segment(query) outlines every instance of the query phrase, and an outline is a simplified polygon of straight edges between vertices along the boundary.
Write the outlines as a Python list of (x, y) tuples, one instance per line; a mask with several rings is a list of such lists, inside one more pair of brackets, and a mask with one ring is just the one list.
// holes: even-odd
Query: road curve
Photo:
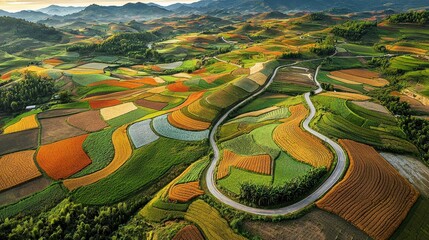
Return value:
[[(309, 124), (316, 114), (316, 110), (310, 98), (310, 93), (305, 93), (305, 99), (310, 109), (310, 115), (304, 120), (303, 125), (304, 129), (328, 144), (333, 148), (337, 156), (337, 162), (331, 174), (325, 182), (320, 185), (318, 189), (300, 201), (288, 206), (276, 209), (263, 209), (250, 207), (237, 202), (220, 192), (216, 185), (215, 174), (216, 166), (220, 159), (219, 149), (214, 138), (219, 127), (231, 113), (265, 91), (270, 86), (280, 69), (293, 66), (304, 61), (300, 61), (294, 63), (277, 67), (274, 71), (271, 77), (264, 87), (239, 103), (228, 111), (216, 122), (211, 131), (209, 136), (209, 140), (214, 152), (214, 156), (206, 174), (206, 181), (209, 192), (217, 199), (225, 204), (238, 210), (253, 214), (266, 216), (287, 215), (298, 211), (310, 205), (320, 198), (332, 188), (341, 177), (346, 168), (346, 155), (342, 148), (334, 141), (310, 128)], [(314, 94), (322, 92), (321, 84), (317, 80), (317, 76), (321, 66), (319, 66), (315, 74), (314, 80), (318, 87)], [(314, 59), (309, 61), (321, 60), (319, 59)]]

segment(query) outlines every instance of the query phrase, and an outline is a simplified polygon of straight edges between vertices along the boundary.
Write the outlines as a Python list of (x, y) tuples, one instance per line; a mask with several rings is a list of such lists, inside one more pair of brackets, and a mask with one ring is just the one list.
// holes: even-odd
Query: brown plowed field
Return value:
[(336, 79), (337, 80), (342, 81), (343, 78), (345, 82), (350, 83), (349, 81), (366, 84), (377, 87), (381, 87), (386, 85), (390, 83), (386, 79), (380, 78), (378, 73), (373, 72), (361, 69), (351, 69), (347, 70), (343, 70), (330, 72), (330, 75), (335, 77)]
[(90, 107), (93, 109), (99, 109), (107, 107), (115, 106), (121, 104), (121, 101), (116, 99), (111, 99), (113, 100), (95, 100), (89, 101)]
[(67, 119), (67, 122), (71, 125), (78, 128), (88, 132), (95, 132), (103, 129), (109, 126), (108, 125), (101, 117), (100, 111), (88, 111), (86, 112), (85, 112), (73, 115)]
[(69, 138), (74, 137), (81, 135), (86, 134), (86, 132), (80, 129), (76, 128), (72, 126), (67, 123), (68, 116), (62, 116), (64, 117), (49, 118), (40, 120), (42, 128), (41, 135), (41, 141), (42, 145), (51, 143)]
[(79, 187), (88, 185), (93, 183), (108, 176), (114, 172), (118, 169), (131, 157), (132, 151), (131, 144), (128, 137), (127, 132), (127, 125), (124, 125), (116, 130), (112, 135), (112, 139), (115, 151), (114, 159), (110, 163), (108, 166), (98, 171), (88, 175), (82, 177), (71, 179), (64, 180), (64, 184), (69, 190), (73, 190)]
[(172, 240), (204, 240), (204, 238), (198, 228), (194, 225), (188, 225), (182, 229), (174, 236)]
[(38, 177), (42, 175), (35, 164), (33, 158), (35, 151), (33, 150), (29, 150), (27, 151), (17, 152), (0, 157), (0, 192)]
[(84, 151), (82, 146), (88, 135), (84, 135), (72, 138), (64, 140), (50, 144), (41, 146), (37, 154), (37, 161), (40, 167), (51, 177), (56, 180), (63, 179), (68, 177), (78, 172), (90, 164), (91, 164), (91, 160), (88, 156)]
[(22, 131), (14, 133), (2, 135), (0, 135), (0, 155), (24, 150), (36, 148), (38, 145), (38, 139), (39, 129), (32, 129), (30, 130)]
[(181, 184), (175, 185), (169, 189), (169, 193), (168, 196), (170, 200), (174, 201), (183, 202), (187, 202), (194, 198), (203, 194), (204, 194), (204, 191), (200, 189), (200, 186), (198, 181), (194, 182), (192, 182)]
[(169, 123), (178, 128), (185, 129), (183, 130), (199, 131), (208, 129), (210, 127), (211, 123), (201, 121), (193, 119), (183, 114), (181, 110), (177, 110), (168, 115), (168, 119)]
[(273, 135), (274, 141), (285, 151), (298, 160), (309, 164), (315, 167), (325, 167), (329, 169), (332, 163), (333, 157), (332, 153), (319, 139), (307, 132), (301, 129), (300, 125), (307, 115), (308, 111), (303, 104), (290, 107), (291, 116), (284, 120), (284, 123), (275, 128)]
[(50, 185), (52, 181), (44, 177), (38, 177), (34, 179), (4, 191), (0, 192), (0, 206), (10, 204), (19, 201), (19, 200), (31, 195), (44, 189)]
[(345, 148), (349, 156), (350, 162), (349, 168), (343, 180), (333, 188), (320, 200), (316, 203), (318, 207), (338, 215), (350, 222), (362, 230), (375, 239), (388, 239), (399, 226), (406, 216), (408, 212), (418, 198), (419, 194), (408, 181), (403, 178), (385, 159), (378, 154), (375, 149), (369, 146), (349, 140), (339, 140), (340, 144)]
[(140, 100), (136, 100), (135, 103), (136, 105), (152, 109), (157, 110), (161, 110), (167, 106), (168, 104), (169, 103), (159, 102), (155, 102), (144, 99), (138, 99)]
[(272, 174), (271, 163), (271, 159), (269, 155), (244, 156), (239, 155), (232, 152), (228, 150), (224, 150), (222, 159), (218, 167), (217, 175), (217, 179), (221, 179), (229, 175), (230, 167), (235, 167), (243, 169), (261, 174), (270, 175)]

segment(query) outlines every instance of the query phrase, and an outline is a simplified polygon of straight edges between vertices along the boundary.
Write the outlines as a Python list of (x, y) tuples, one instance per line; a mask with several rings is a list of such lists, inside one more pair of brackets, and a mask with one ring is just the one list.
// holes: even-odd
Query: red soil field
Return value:
[(68, 118), (67, 121), (69, 124), (73, 126), (88, 132), (95, 132), (103, 129), (107, 127), (108, 125), (102, 118), (100, 111), (86, 111), (88, 112), (84, 112), (76, 114)]
[(228, 150), (224, 150), (223, 154), (223, 158), (220, 163), (218, 169), (217, 175), (217, 179), (221, 179), (229, 175), (230, 167), (234, 166), (235, 167), (247, 170), (261, 174), (271, 175), (272, 171), (271, 166), (271, 159), (269, 155), (244, 156), (239, 155), (232, 152)]
[(90, 84), (87, 86), (93, 87), (91, 86), (106, 85), (120, 87), (131, 89), (135, 89), (136, 88), (141, 87), (144, 85), (138, 83), (126, 81), (110, 80), (103, 80), (105, 81), (101, 81)]
[(345, 219), (375, 239), (388, 239), (396, 230), (405, 218), (417, 199), (419, 194), (410, 183), (401, 176), (396, 169), (385, 160), (374, 148), (367, 145), (348, 140), (339, 140), (340, 144), (346, 149), (350, 159), (350, 166), (343, 180), (335, 186), (320, 200), (315, 204), (320, 208), (336, 214)]
[(116, 99), (111, 99), (113, 100), (95, 100), (89, 101), (90, 107), (93, 109), (99, 109), (107, 107), (115, 106), (121, 104), (121, 101)]
[(167, 89), (173, 92), (185, 92), (189, 91), (189, 87), (183, 84), (185, 83), (181, 82), (175, 82), (177, 83), (169, 84), (167, 87)]
[(204, 238), (198, 228), (194, 225), (188, 225), (180, 230), (173, 238), (172, 240), (204, 240)]
[(204, 194), (204, 191), (200, 189), (199, 182), (195, 181), (196, 182), (192, 182), (181, 184), (176, 185), (170, 188), (168, 196), (170, 200), (180, 202), (187, 202), (194, 198), (203, 194)]
[(152, 109), (157, 110), (161, 110), (168, 105), (168, 103), (160, 102), (155, 102), (144, 99), (140, 99), (136, 101), (135, 102), (136, 105)]
[(41, 146), (37, 154), (37, 161), (40, 167), (52, 178), (56, 180), (64, 179), (78, 172), (90, 164), (91, 164), (91, 160), (88, 156), (84, 151), (82, 147), (83, 143), (89, 135), (83, 135), (81, 136), (72, 138), (64, 140), (50, 144)]
[(158, 66), (154, 65), (150, 67), (152, 68), (150, 69), (153, 71), (160, 72), (163, 70)]

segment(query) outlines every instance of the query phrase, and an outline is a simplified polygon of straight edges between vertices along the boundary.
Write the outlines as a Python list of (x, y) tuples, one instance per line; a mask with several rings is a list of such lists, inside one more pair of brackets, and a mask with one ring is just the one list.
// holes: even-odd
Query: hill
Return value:
[(44, 13), (50, 15), (54, 15), (63, 16), (71, 14), (76, 13), (86, 8), (82, 7), (67, 7), (55, 5), (51, 5), (47, 7), (37, 10), (39, 12)]

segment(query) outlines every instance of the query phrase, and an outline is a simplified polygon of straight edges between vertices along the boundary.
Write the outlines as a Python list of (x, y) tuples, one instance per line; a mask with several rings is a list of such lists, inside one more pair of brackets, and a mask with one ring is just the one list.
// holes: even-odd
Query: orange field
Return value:
[(111, 80), (105, 80), (103, 81), (95, 82), (91, 84), (87, 85), (91, 87), (93, 86), (104, 85), (106, 85), (120, 87), (131, 89), (135, 89), (136, 88), (141, 87), (144, 85), (134, 82), (125, 81)]
[(208, 83), (212, 83), (218, 79), (227, 75), (230, 75), (227, 73), (225, 74), (212, 74), (208, 76), (202, 77), (202, 79)]
[(115, 153), (114, 158), (107, 167), (91, 174), (81, 177), (72, 179), (68, 179), (64, 181), (64, 185), (70, 190), (72, 190), (82, 186), (85, 186), (91, 184), (100, 180), (111, 174), (121, 167), (131, 156), (132, 152), (131, 144), (128, 137), (127, 132), (127, 125), (124, 125), (116, 130), (113, 134), (112, 137)]
[(252, 47), (245, 49), (245, 51), (250, 52), (256, 52), (265, 54), (269, 55), (269, 54), (273, 55), (278, 56), (282, 54), (282, 52), (276, 51), (271, 51), (264, 48), (260, 46), (252, 46)]
[(196, 92), (189, 95), (187, 99), (180, 105), (176, 107), (169, 110), (171, 112), (181, 109), (191, 104), (199, 99), (204, 95), (205, 91), (199, 91), (201, 92)]
[(33, 158), (35, 151), (33, 150), (29, 150), (10, 154), (0, 157), (0, 170), (1, 174), (0, 179), (0, 192), (26, 182), (42, 175), (35, 164)]
[(4, 133), (6, 134), (16, 132), (27, 130), (35, 128), (38, 128), (38, 123), (36, 119), (36, 114), (31, 115), (26, 117), (24, 117), (16, 123), (9, 126), (4, 129)]
[(151, 67), (152, 72), (153, 71), (160, 72), (162, 71), (161, 67), (154, 65), (152, 66)]
[(389, 51), (399, 52), (403, 52), (408, 53), (419, 55), (425, 55), (428, 51), (424, 49), (416, 48), (412, 47), (400, 46), (396, 46), (388, 45), (386, 46)]
[(329, 169), (332, 163), (333, 157), (332, 153), (319, 139), (307, 132), (301, 129), (300, 124), (305, 118), (309, 111), (301, 104), (290, 107), (291, 116), (284, 120), (284, 123), (275, 128), (273, 135), (274, 140), (281, 148), (287, 152), (294, 158), (298, 160), (309, 164), (315, 167), (325, 167)]
[(316, 203), (318, 207), (338, 215), (350, 222), (365, 232), (374, 239), (388, 239), (394, 232), (405, 218), (408, 212), (417, 199), (419, 194), (408, 181), (403, 178), (375, 149), (369, 146), (349, 140), (339, 140), (340, 144), (346, 149), (350, 159), (350, 166), (343, 180), (333, 188), (320, 200)]
[(62, 60), (54, 58), (50, 58), (52, 59), (47, 59), (43, 60), (44, 65), (45, 64), (48, 64), (54, 66), (61, 65), (59, 64), (65, 63)]
[(175, 82), (177, 83), (169, 84), (167, 87), (167, 89), (173, 92), (185, 92), (189, 91), (189, 87), (183, 84), (185, 83), (181, 82)]
[(183, 114), (181, 110), (177, 110), (168, 115), (168, 119), (169, 123), (176, 127), (186, 130), (197, 131), (205, 130), (209, 128), (211, 124), (211, 123), (201, 121), (193, 119)]
[(279, 108), (278, 106), (274, 106), (266, 108), (260, 110), (249, 112), (242, 114), (234, 118), (236, 119), (244, 117), (254, 117), (259, 116), (265, 113), (270, 112)]
[(187, 202), (194, 198), (203, 194), (204, 194), (204, 191), (200, 189), (199, 183), (200, 182), (196, 181), (195, 182), (191, 182), (182, 184), (178, 184), (173, 186), (169, 189), (168, 196), (169, 199), (173, 201), (182, 202)]
[(10, 71), (6, 73), (2, 75), (1, 75), (0, 79), (4, 80), (8, 80), (12, 75), (13, 71)]
[(204, 238), (198, 228), (194, 225), (188, 225), (181, 229), (172, 239), (173, 240), (204, 240)]
[(107, 107), (109, 107), (121, 104), (121, 101), (116, 99), (111, 99), (113, 100), (93, 100), (89, 101), (90, 107), (93, 109), (99, 109)]
[(46, 145), (41, 146), (38, 152), (37, 157), (37, 161), (40, 167), (52, 178), (56, 180), (63, 179), (68, 177), (78, 172), (90, 164), (91, 164), (91, 160), (83, 150), (82, 145), (88, 135), (84, 135), (75, 137), (53, 143)]
[(335, 79), (336, 80), (343, 81), (347, 83), (350, 83), (350, 81), (366, 84), (377, 87), (381, 87), (386, 85), (390, 83), (386, 79), (380, 78), (378, 74), (377, 73), (361, 69), (351, 69), (347, 70), (343, 70), (330, 72), (330, 75), (334, 77)]
[(339, 92), (324, 92), (320, 94), (322, 96), (335, 97), (347, 100), (360, 101), (366, 101), (371, 99), (370, 97), (360, 94), (355, 93)]
[(218, 167), (217, 175), (217, 179), (221, 179), (229, 175), (230, 167), (234, 166), (235, 167), (247, 170), (261, 174), (271, 175), (272, 171), (271, 166), (271, 159), (269, 155), (244, 156), (239, 155), (232, 152), (228, 150), (223, 150), (223, 158), (220, 163)]
[(128, 80), (125, 82), (139, 83), (146, 84), (154, 86), (158, 85), (158, 84), (155, 79), (150, 77), (145, 77), (147, 78), (136, 79)]

